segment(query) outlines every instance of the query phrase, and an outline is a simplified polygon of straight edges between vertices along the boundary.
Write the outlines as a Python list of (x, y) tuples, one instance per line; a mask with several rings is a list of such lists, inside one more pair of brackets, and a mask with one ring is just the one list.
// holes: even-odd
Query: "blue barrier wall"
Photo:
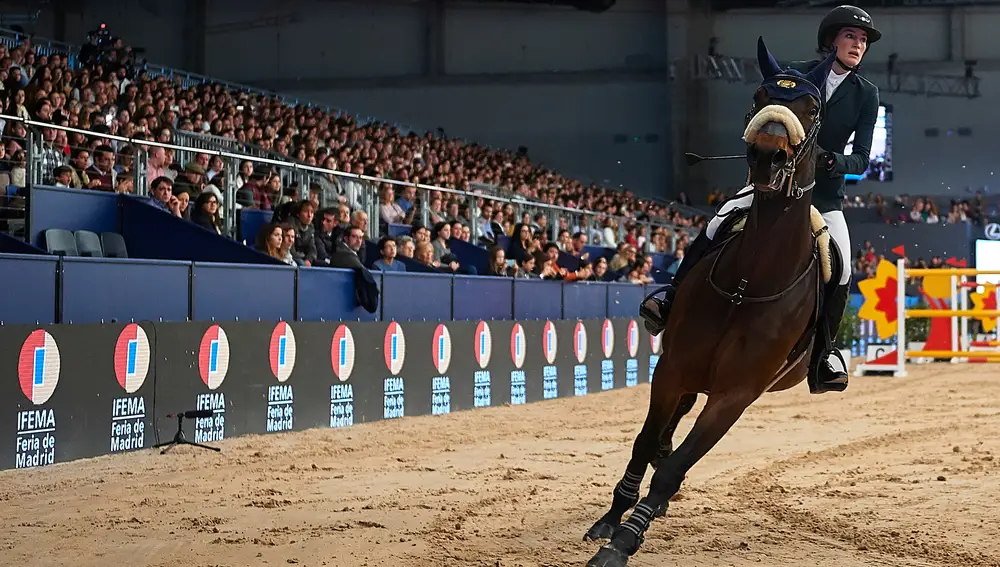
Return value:
[(513, 303), (513, 319), (562, 319), (562, 290), (563, 284), (557, 281), (534, 279), (515, 279), (513, 289), (514, 298)]
[(453, 283), (453, 296), (452, 319), (457, 320), (508, 320), (513, 318), (513, 278), (478, 276), (455, 276)]
[(253, 246), (256, 240), (257, 235), (260, 229), (272, 219), (274, 212), (251, 209), (241, 209), (239, 213), (239, 239), (244, 242), (249, 246)]
[(402, 320), (423, 321), (452, 320), (452, 276), (435, 274), (420, 274), (384, 272), (382, 276), (383, 284), (381, 297), (382, 301), (382, 320)]
[[(440, 274), (437, 270), (432, 267), (424, 265), (411, 258), (403, 256), (397, 256), (395, 260), (402, 262), (408, 273), (417, 273)], [(369, 255), (368, 259), (370, 263), (374, 261)]]
[(46, 254), (45, 250), (29, 244), (18, 238), (13, 237), (6, 233), (0, 231), (0, 253), (19, 254)]
[(121, 232), (126, 240), (130, 257), (203, 262), (223, 262), (247, 264), (264, 264), (281, 265), (279, 261), (240, 243), (211, 232), (186, 220), (180, 219), (145, 202), (140, 197), (122, 196)]
[(56, 297), (58, 258), (53, 256), (8, 254), (0, 254), (0, 274), (3, 274), (3, 288), (0, 292), (0, 321), (4, 324), (51, 324), (57, 322)]
[(607, 285), (585, 282), (581, 282), (574, 285), (564, 285), (562, 290), (563, 294), (563, 310), (562, 317), (566, 319), (585, 318), (599, 318), (605, 316), (607, 307)]
[(187, 321), (189, 313), (189, 285), (190, 263), (127, 259), (69, 258), (62, 259), (61, 322), (83, 324), (115, 321), (124, 322), (145, 320), (179, 322)]
[(43, 233), (46, 229), (89, 230), (99, 234), (103, 232), (120, 232), (118, 194), (109, 192), (50, 187), (35, 186), (30, 189), (28, 212), (29, 243), (46, 250)]
[(192, 321), (227, 320), (253, 321), (262, 320), (295, 320), (296, 269), (287, 265), (275, 266), (258, 266), (234, 264), (208, 264), (195, 262), (192, 268)]
[(488, 263), (488, 251), (470, 243), (452, 238), (448, 241), (448, 245), (462, 267), (474, 267), (477, 274), (486, 274)]
[[(381, 310), (381, 294), (380, 297), (380, 309), (374, 313), (370, 313), (358, 305), (355, 297), (354, 270), (325, 268), (299, 268), (298, 275), (297, 312), (299, 321), (336, 321), (341, 320), (376, 321)], [(382, 285), (382, 272), (375, 270), (372, 275), (381, 291)]]
[(369, 313), (357, 304), (352, 271), (326, 268), (201, 263), (130, 259), (62, 258), (53, 256), (0, 254), (0, 270), (20, 276), (6, 280), (8, 291), (0, 295), (0, 323), (86, 323), (104, 321), (262, 320), (347, 321), (399, 320), (406, 321), (570, 319), (637, 316), (638, 303), (654, 286), (434, 274), (373, 272), (373, 276), (382, 291), (377, 313)]
[(633, 284), (625, 283), (609, 283), (607, 286), (607, 317), (638, 317), (638, 308), (644, 296), (645, 287)]

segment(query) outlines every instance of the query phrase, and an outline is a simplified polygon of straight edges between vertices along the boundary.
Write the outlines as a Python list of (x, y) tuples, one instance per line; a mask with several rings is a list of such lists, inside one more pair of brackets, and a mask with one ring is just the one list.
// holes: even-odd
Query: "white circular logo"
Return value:
[(1000, 240), (1000, 224), (995, 223), (991, 223), (986, 225), (984, 232), (987, 239), (994, 240)]

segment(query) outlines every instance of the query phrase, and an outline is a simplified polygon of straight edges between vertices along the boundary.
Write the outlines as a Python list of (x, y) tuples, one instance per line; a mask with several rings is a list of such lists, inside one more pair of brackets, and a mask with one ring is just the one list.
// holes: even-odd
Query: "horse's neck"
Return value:
[(775, 290), (757, 289), (756, 293), (773, 293), (791, 283), (807, 266), (811, 258), (813, 244), (810, 227), (810, 211), (811, 201), (808, 193), (799, 199), (789, 199), (778, 194), (767, 198), (755, 197), (745, 225), (740, 246), (739, 260), (743, 269), (754, 279), (748, 281), (766, 281)]

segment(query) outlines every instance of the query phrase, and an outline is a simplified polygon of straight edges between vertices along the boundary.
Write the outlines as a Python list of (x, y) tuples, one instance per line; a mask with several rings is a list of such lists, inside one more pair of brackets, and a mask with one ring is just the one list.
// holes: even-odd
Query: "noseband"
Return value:
[[(821, 94), (817, 116), (810, 127), (805, 137), (799, 144), (790, 146), (792, 150), (792, 159), (787, 161), (776, 171), (772, 174), (768, 186), (777, 189), (785, 188), (786, 197), (799, 200), (805, 192), (813, 188), (815, 181), (804, 187), (800, 187), (794, 179), (796, 170), (806, 155), (810, 154), (816, 145), (819, 131), (821, 126), (824, 107)], [(745, 117), (745, 124), (748, 125), (752, 119), (758, 112), (754, 104)], [(800, 77), (787, 76), (788, 80), (807, 82)], [(749, 170), (748, 172), (747, 185), (751, 184)], [(759, 192), (755, 187), (754, 194)], [(780, 75), (776, 77), (780, 79), (784, 77)]]

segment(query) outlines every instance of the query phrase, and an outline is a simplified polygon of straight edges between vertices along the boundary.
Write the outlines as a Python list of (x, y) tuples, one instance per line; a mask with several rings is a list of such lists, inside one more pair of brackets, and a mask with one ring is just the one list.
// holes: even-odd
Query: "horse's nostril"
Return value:
[(774, 153), (771, 160), (774, 167), (779, 167), (784, 165), (786, 161), (786, 152), (779, 150)]

